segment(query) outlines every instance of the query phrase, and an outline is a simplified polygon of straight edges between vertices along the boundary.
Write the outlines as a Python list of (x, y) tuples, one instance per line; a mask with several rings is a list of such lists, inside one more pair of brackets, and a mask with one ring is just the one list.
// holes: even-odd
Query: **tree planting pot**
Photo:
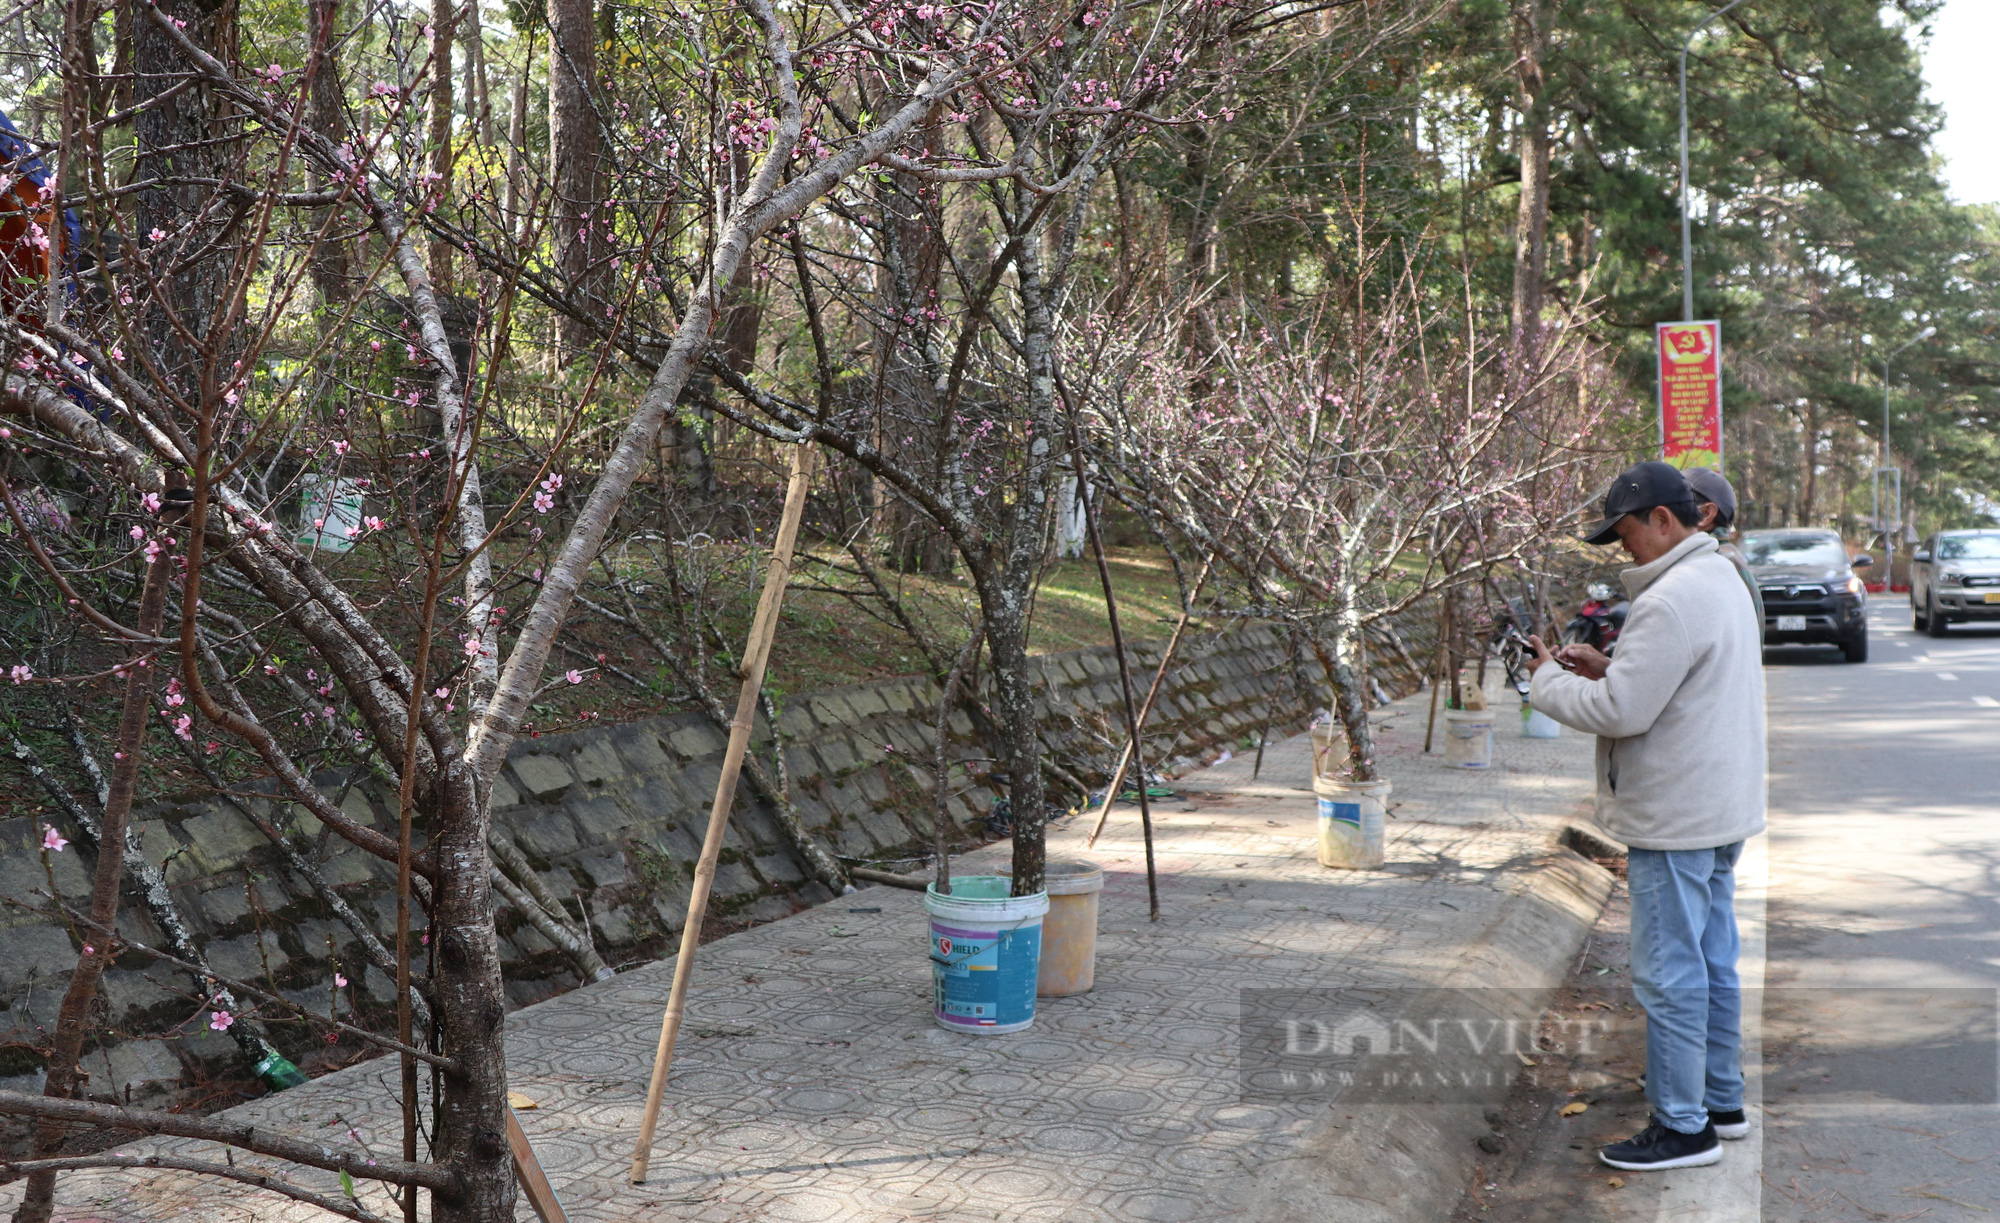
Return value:
[(1340, 869), (1378, 869), (1385, 861), (1386, 801), (1393, 787), (1388, 780), (1358, 782), (1346, 779), (1322, 777), (1314, 781), (1319, 811), (1319, 862), (1326, 867)]
[(934, 970), (934, 1022), (947, 1030), (983, 1035), (1025, 1030), (1034, 1019), (1043, 920), (1050, 906), (1046, 891), (1019, 898), (1010, 895), (1011, 878), (1002, 874), (953, 878), (949, 894), (940, 894), (934, 883), (926, 890), (925, 903), (930, 925), (930, 958)]
[(1488, 768), (1491, 762), (1494, 716), (1490, 710), (1446, 710), (1445, 762), (1449, 767), (1480, 769)]
[(1041, 997), (1058, 997), (1087, 993), (1094, 984), (1094, 961), (1100, 899), (1105, 877), (1100, 865), (1079, 860), (1048, 861), (1045, 868), (1045, 888), (1050, 904), (1042, 925), (1042, 943), (1036, 993)]

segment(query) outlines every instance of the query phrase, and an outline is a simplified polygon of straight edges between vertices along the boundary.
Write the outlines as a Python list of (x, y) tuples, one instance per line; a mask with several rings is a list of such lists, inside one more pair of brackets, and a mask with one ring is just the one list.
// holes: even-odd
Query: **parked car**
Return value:
[(1868, 655), (1865, 585), (1852, 570), (1873, 564), (1871, 556), (1850, 557), (1845, 541), (1834, 531), (1817, 529), (1754, 530), (1743, 534), (1740, 549), (1758, 584), (1765, 610), (1765, 645), (1826, 644), (1840, 646), (1849, 662), (1866, 662)]
[(1936, 638), (1945, 635), (1949, 624), (1979, 619), (2000, 619), (2000, 530), (1954, 530), (1935, 533), (1912, 554), (1910, 572), (1910, 595), (1914, 627)]

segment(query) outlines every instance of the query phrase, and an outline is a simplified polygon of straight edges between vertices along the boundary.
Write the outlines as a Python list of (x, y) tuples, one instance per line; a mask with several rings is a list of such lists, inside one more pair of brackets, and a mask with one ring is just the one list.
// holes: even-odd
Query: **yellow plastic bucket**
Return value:
[(1042, 924), (1042, 942), (1036, 992), (1039, 996), (1056, 997), (1085, 993), (1093, 987), (1095, 949), (1100, 899), (1105, 873), (1098, 864), (1077, 860), (1047, 862), (1045, 869), (1045, 885), (1049, 907)]

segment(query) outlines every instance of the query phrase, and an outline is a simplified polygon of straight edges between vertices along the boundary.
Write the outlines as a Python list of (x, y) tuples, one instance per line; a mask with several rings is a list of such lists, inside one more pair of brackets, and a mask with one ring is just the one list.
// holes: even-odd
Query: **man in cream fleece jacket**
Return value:
[(1619, 541), (1638, 563), (1621, 574), (1632, 604), (1613, 660), (1585, 646), (1567, 646), (1553, 656), (1536, 640), (1531, 706), (1563, 724), (1597, 735), (1597, 823), (1629, 849), (1634, 990), (1648, 1016), (1646, 1088), (1654, 1117), (1645, 1132), (1598, 1152), (1605, 1163), (1632, 1171), (1697, 1166), (1720, 1159), (1719, 1137), (1738, 1138), (1749, 1132), (1742, 1101), (1738, 936), (1733, 912), (1734, 866), (1744, 841), (1765, 827), (1766, 761), (1763, 675), (1758, 623), (1743, 583), (1712, 537), (1699, 533), (1696, 499), (1678, 470), (1654, 461), (1621, 473), (1605, 499), (1605, 521), (1588, 542)]

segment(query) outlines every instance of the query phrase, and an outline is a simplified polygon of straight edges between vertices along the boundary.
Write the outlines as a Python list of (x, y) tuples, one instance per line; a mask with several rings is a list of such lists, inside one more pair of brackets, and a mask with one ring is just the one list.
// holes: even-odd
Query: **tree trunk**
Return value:
[(463, 34), (466, 54), (464, 90), (468, 124), (481, 147), (492, 147), (494, 138), (479, 0), (468, 0)]
[[(123, 879), (126, 825), (133, 803), (145, 733), (151, 712), (151, 695), (157, 668), (150, 665), (129, 665), (113, 769), (101, 824), (90, 906), (91, 921), (98, 930), (115, 929)], [(47, 1060), (44, 1095), (61, 1100), (73, 1096), (81, 1078), (78, 1065), (91, 1025), (91, 1012), (112, 947), (108, 936), (96, 934), (84, 948), (65, 991)], [(147, 566), (136, 628), (144, 635), (157, 636), (162, 622), (171, 562), (164, 554)], [(50, 1172), (30, 1175), (14, 1223), (46, 1223), (52, 1214), (55, 1174)], [(37, 1123), (34, 1134), (34, 1157), (51, 1159), (62, 1151), (65, 1126), (47, 1120)]]
[[(940, 470), (948, 426), (939, 417), (940, 391), (948, 379), (934, 324), (945, 245), (926, 206), (923, 182), (907, 174), (897, 174), (875, 188), (880, 214), (880, 263), (876, 276), (878, 293), (888, 301), (887, 316), (875, 329), (876, 443), (906, 455), (906, 462)], [(950, 574), (955, 566), (952, 546), (935, 524), (881, 482), (874, 483), (873, 535), (888, 566), (902, 573)], [(929, 144), (941, 136), (929, 127), (922, 138)]]
[[(594, 237), (599, 224), (601, 131), (590, 93), (596, 76), (596, 33), (592, 0), (550, 0), (547, 8), (551, 37), (549, 72), (549, 136), (552, 186), (555, 193), (552, 224), (556, 263), (570, 292), (581, 296), (586, 304), (597, 295), (596, 256), (600, 244)], [(566, 363), (571, 353), (592, 343), (593, 331), (564, 314), (559, 321), (559, 341), (564, 351), (558, 359)]]
[(433, 1199), (432, 1216), (436, 1223), (485, 1223), (513, 1219), (514, 1185), (506, 1136), (507, 1069), (503, 1037), (505, 1012), (501, 964), (491, 896), (490, 819), (486, 794), (475, 794), (473, 766), (463, 760), (453, 760), (439, 788), (443, 799), (430, 824), (434, 832), (426, 849), (440, 867), (430, 906), (428, 927), (435, 949), (434, 992), (441, 1054), (455, 1061), (439, 1099), (434, 1162), (456, 1173), (464, 1189), (455, 1200)]
[(1313, 648), (1324, 669), (1333, 692), (1334, 710), (1347, 734), (1351, 776), (1354, 781), (1379, 781), (1367, 703), (1368, 678), (1363, 647), (1363, 634), (1350, 612), (1343, 614), (1330, 650), (1316, 633), (1312, 638)]
[(522, 215), (524, 208), (524, 190), (523, 149), (525, 144), (528, 107), (528, 67), (526, 61), (512, 80), (504, 195), (502, 213), (506, 232), (511, 236), (526, 228), (526, 222)]
[[(429, 170), (434, 179), (428, 192), (441, 202), (451, 198), (454, 165), (452, 52), (458, 7), (453, 0), (432, 0), (430, 18), (431, 28), (432, 78), (428, 118)], [(450, 297), (454, 288), (451, 245), (433, 231), (428, 241), (427, 262), (433, 286), (441, 296)]]
[[(337, 57), (332, 49), (338, 34), (340, 0), (308, 0), (308, 34), (313, 52), (308, 102), (308, 120), (313, 130), (337, 145), (347, 141), (348, 131), (342, 104), (342, 86)], [(311, 277), (324, 305), (345, 304), (354, 291), (349, 253), (345, 241), (334, 232), (339, 223), (337, 210), (329, 207), (314, 212), (314, 227), (322, 233), (313, 255)]]
[(1819, 410), (1817, 400), (1809, 400), (1806, 406), (1805, 427), (1802, 440), (1798, 526), (1813, 526), (1817, 500), (1818, 452), (1820, 440)]
[[(1013, 895), (1029, 895), (1042, 889), (1046, 860), (1046, 796), (1040, 768), (1040, 748), (1034, 690), (1029, 671), (1025, 619), (1017, 612), (1002, 611), (999, 616), (987, 611), (987, 638), (992, 658), (994, 705), (1009, 782), (1008, 802), (1011, 810)], [(991, 608), (1025, 608), (1025, 600), (1014, 598), (1011, 591), (992, 600), (981, 600)]]
[[(165, 104), (151, 106), (135, 117), (136, 161), (134, 180), (175, 183), (137, 193), (135, 230), (142, 235), (158, 228), (170, 237), (157, 245), (167, 256), (192, 254), (223, 238), (220, 230), (235, 225), (236, 210), (219, 204), (211, 187), (193, 184), (232, 177), (239, 144), (227, 136), (240, 127), (193, 66), (153, 20), (134, 21), (135, 100), (141, 105), (194, 77), (194, 83)], [(162, 288), (184, 328), (195, 336), (211, 337), (211, 323), (221, 309), (231, 260), (225, 258), (177, 259), (171, 262)], [(219, 55), (234, 38), (235, 4), (229, 0), (210, 9), (189, 0), (162, 0), (161, 13), (185, 22), (184, 33), (198, 48)], [(181, 391), (190, 394), (199, 354), (155, 307), (140, 322), (166, 376), (182, 382)], [(227, 337), (217, 335), (209, 341), (219, 347), (227, 344)]]
[(1026, 615), (1044, 552), (1050, 485), (1056, 456), (1051, 446), (1058, 435), (1054, 380), (1054, 318), (1042, 269), (1042, 228), (1038, 221), (1020, 244), (1014, 260), (1022, 309), (1022, 352), (1027, 384), (1027, 457), (1008, 535), (1007, 560), (995, 591), (981, 591), (992, 657), (996, 711), (1001, 726), (1010, 777), (1010, 804), (1013, 814), (1013, 895), (1030, 895), (1044, 888), (1046, 807), (1033, 687), (1029, 669)]
[[(706, 506), (713, 502), (718, 492), (713, 459), (714, 413), (702, 404), (698, 395), (691, 393), (683, 395), (665, 421), (660, 437), (665, 476), (683, 508)], [(690, 389), (706, 383), (702, 375), (689, 378)]]
[(132, 7), (136, 0), (113, 0), (113, 59), (112, 72), (115, 82), (112, 88), (111, 104), (114, 110), (125, 110), (133, 104), (132, 65), (134, 28)]
[(1519, 142), (1521, 175), (1516, 224), (1516, 258), (1511, 308), (1513, 339), (1509, 370), (1518, 387), (1531, 380), (1539, 351), (1539, 336), (1546, 266), (1546, 246), (1549, 199), (1550, 119), (1543, 68), (1546, 41), (1541, 0), (1512, 0), (1517, 102), (1521, 119)]

